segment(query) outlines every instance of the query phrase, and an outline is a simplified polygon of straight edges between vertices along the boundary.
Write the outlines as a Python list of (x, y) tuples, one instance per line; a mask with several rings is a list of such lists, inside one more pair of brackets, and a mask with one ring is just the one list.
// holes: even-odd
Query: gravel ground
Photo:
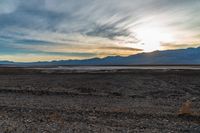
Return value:
[[(133, 70), (115, 71), (83, 72), (70, 72), (62, 70), (56, 71), (45, 69), (45, 71), (32, 69), (10, 68), (0, 68), (0, 133), (69, 133), (73, 132), (90, 133), (96, 132), (111, 133), (133, 133), (137, 132), (154, 133), (177, 133), (200, 133), (200, 70)], [(192, 101), (192, 112), (190, 115), (180, 116), (177, 113), (182, 104), (188, 100)]]

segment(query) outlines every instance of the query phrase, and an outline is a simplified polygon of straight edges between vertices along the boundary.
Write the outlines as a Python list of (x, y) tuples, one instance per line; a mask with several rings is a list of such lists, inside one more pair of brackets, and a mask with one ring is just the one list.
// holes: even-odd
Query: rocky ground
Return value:
[[(31, 68), (27, 69), (15, 68), (0, 68), (0, 133), (69, 133), (73, 132), (78, 133), (99, 132), (108, 133), (112, 132), (127, 133), (137, 132), (156, 133), (167, 133), (172, 132), (189, 133), (200, 133), (200, 70), (143, 70), (103, 71), (87, 73), (88, 72), (65, 72), (64, 70), (56, 71), (52, 71), (47, 69), (41, 70)], [(183, 116), (177, 114), (180, 107), (187, 100), (192, 101), (192, 110), (191, 114)]]

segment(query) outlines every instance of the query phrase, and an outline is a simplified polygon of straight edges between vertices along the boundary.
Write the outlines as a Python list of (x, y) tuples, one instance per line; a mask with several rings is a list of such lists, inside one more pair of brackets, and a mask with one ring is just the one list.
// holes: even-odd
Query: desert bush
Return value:
[(178, 115), (192, 115), (192, 102), (188, 100), (185, 102), (184, 102), (179, 110)]

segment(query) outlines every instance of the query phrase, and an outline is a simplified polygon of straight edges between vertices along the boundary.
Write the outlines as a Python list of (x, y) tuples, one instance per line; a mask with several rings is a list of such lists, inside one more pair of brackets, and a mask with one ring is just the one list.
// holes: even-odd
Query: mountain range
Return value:
[(125, 57), (117, 56), (111, 56), (104, 58), (96, 58), (81, 60), (61, 60), (57, 61), (41, 62), (34, 62), (24, 63), (16, 62), (4, 61), (0, 61), (0, 65), (5, 65), (24, 66), (39, 66), (58, 65), (153, 65), (151, 64), (158, 65), (162, 65), (166, 64), (170, 65), (178, 65), (185, 64), (196, 65), (200, 64), (200, 47), (196, 48), (192, 48), (175, 50), (157, 51), (156, 51), (149, 53), (142, 53)]

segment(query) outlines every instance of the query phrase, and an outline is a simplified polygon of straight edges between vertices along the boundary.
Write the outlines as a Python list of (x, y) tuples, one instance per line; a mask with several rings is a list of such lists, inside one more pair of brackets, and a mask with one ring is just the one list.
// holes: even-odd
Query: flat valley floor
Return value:
[[(138, 133), (142, 132), (149, 133), (167, 133), (171, 132), (176, 133), (200, 133), (200, 70), (133, 70), (113, 71), (77, 72), (71, 71), (42, 69), (26, 68), (0, 68), (0, 133), (74, 133), (91, 133), (95, 132), (100, 133)], [(179, 107), (187, 100), (192, 101), (192, 114), (187, 116), (178, 116)]]

